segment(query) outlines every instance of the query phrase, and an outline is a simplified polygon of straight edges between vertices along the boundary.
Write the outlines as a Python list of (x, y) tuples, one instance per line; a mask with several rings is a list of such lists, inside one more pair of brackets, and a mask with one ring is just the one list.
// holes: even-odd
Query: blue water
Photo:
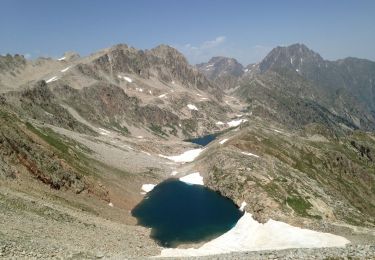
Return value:
[(175, 247), (182, 243), (197, 242), (214, 238), (219, 236), (232, 228), (243, 214), (232, 201), (205, 187), (200, 185), (190, 185), (175, 179), (169, 179), (158, 185), (149, 193), (145, 197), (132, 211), (132, 215), (137, 218), (139, 225), (152, 228), (151, 237), (164, 247)]
[(205, 146), (211, 142), (216, 139), (216, 134), (210, 134), (208, 135), (192, 139), (186, 140), (193, 143), (198, 144), (202, 146)]

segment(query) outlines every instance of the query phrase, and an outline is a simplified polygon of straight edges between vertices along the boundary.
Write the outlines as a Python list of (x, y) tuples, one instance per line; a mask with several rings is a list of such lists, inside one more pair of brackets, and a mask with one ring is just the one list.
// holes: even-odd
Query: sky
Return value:
[(22, 54), (31, 59), (41, 56), (60, 57), (65, 51), (72, 50), (84, 56), (119, 43), (125, 43), (139, 49), (150, 49), (160, 44), (168, 44), (182, 52), (192, 64), (208, 61), (213, 56), (226, 56), (235, 58), (244, 65), (257, 62), (264, 58), (271, 49), (277, 46), (284, 46), (296, 43), (304, 43), (311, 49), (321, 54), (324, 59), (334, 60), (350, 56), (375, 60), (375, 0), (316, 0), (312, 1), (290, 0), (265, 0), (259, 1), (241, 0), (98, 0), (0, 0), (0, 54)]

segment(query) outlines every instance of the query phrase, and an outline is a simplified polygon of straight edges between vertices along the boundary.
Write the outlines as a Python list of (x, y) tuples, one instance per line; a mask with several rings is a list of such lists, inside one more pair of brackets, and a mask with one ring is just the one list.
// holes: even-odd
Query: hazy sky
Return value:
[(375, 60), (375, 0), (316, 0), (312, 1), (272, 0), (255, 1), (247, 0), (136, 0), (131, 1), (117, 0), (0, 0), (0, 54), (13, 53), (20, 53), (32, 58), (39, 56), (59, 57), (65, 50), (73, 50), (85, 55), (118, 43), (126, 43), (137, 48), (150, 49), (162, 43), (175, 47), (185, 54), (191, 63), (207, 61), (210, 57), (220, 55), (234, 57), (244, 64), (258, 62), (276, 45), (287, 45), (299, 42), (318, 52), (326, 59), (336, 59), (351, 56)]

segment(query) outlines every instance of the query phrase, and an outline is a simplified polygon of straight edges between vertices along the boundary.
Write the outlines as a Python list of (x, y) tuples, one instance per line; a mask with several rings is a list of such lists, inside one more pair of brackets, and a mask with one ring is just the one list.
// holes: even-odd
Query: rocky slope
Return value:
[(230, 136), (229, 140), (222, 145), (214, 147), (206, 153), (199, 163), (204, 168), (207, 175), (207, 185), (235, 201), (239, 205), (244, 201), (248, 204), (247, 208), (260, 221), (266, 221), (270, 218), (283, 220), (305, 218), (315, 221), (341, 221), (359, 225), (374, 226), (375, 207), (374, 200), (375, 168), (373, 150), (375, 149), (374, 136), (358, 131), (339, 137), (332, 133), (329, 128), (318, 124), (310, 124), (300, 131), (294, 132), (274, 126), (260, 120), (254, 119), (240, 131)]
[[(176, 50), (166, 45), (162, 45), (150, 50), (139, 50), (123, 45), (117, 45), (111, 48), (100, 51), (89, 56), (81, 58), (77, 55), (68, 53), (57, 61), (51, 59), (31, 61), (27, 61), (20, 56), (7, 56), (0, 72), (0, 81), (7, 85), (2, 88), (3, 96), (8, 104), (20, 113), (41, 121), (81, 131), (91, 131), (76, 122), (66, 110), (72, 109), (87, 121), (103, 127), (131, 134), (133, 129), (144, 129), (151, 134), (156, 134), (160, 136), (180, 136), (188, 137), (218, 130), (215, 122), (229, 118), (232, 111), (229, 106), (221, 104), (223, 94), (218, 87), (197, 70), (188, 64), (185, 58)], [(23, 65), (15, 65), (21, 59)]]

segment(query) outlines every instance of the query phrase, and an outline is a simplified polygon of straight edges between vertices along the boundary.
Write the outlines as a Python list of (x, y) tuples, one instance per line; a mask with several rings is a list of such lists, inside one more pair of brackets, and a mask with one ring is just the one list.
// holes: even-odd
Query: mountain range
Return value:
[[(36, 248), (29, 257), (49, 258), (56, 255), (65, 258), (73, 253), (73, 258), (153, 256), (160, 253), (161, 247), (148, 237), (150, 230), (137, 225), (129, 211), (145, 196), (140, 192), (143, 184), (156, 184), (172, 176), (180, 177), (192, 172), (200, 172), (206, 186), (231, 199), (239, 206), (246, 202), (245, 208), (258, 222), (266, 223), (270, 218), (297, 226), (340, 235), (347, 238), (354, 244), (374, 243), (375, 211), (375, 62), (356, 58), (347, 58), (334, 61), (326, 60), (303, 44), (275, 48), (259, 63), (243, 65), (233, 58), (213, 57), (206, 63), (191, 65), (183, 55), (172, 47), (161, 45), (149, 50), (140, 50), (124, 44), (119, 44), (84, 57), (74, 52), (66, 52), (60, 59), (42, 58), (30, 60), (21, 55), (0, 55), (0, 213), (5, 221), (0, 222), (0, 239), (6, 246), (0, 249), (0, 256), (17, 257), (30, 248)], [(204, 148), (185, 141), (191, 138), (213, 133), (217, 135), (217, 139)], [(185, 163), (168, 160), (172, 156), (196, 149), (201, 153), (195, 160)]]

